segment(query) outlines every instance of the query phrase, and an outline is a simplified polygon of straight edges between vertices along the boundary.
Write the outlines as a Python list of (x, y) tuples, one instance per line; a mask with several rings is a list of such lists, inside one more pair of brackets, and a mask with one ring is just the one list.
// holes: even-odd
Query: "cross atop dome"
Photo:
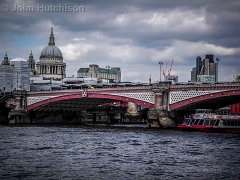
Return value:
[(50, 34), (49, 41), (48, 45), (51, 46), (55, 46), (55, 44), (54, 39), (55, 41), (54, 37), (53, 28), (51, 28), (51, 33)]

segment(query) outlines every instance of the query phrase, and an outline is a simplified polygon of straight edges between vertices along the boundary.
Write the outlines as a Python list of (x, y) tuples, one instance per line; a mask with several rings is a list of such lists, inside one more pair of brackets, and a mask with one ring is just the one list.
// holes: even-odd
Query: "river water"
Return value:
[(192, 132), (185, 132), (173, 130), (148, 130), (141, 128), (124, 128), (114, 127), (110, 128), (102, 127), (78, 127), (74, 126), (48, 127), (18, 127), (0, 126), (0, 179), (105, 179), (208, 179), (240, 179), (240, 136), (236, 134), (227, 134)]

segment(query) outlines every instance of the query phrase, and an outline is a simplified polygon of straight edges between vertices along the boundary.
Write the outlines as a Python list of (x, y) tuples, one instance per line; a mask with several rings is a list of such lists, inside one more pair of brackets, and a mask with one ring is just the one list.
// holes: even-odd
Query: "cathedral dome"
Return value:
[(62, 53), (60, 49), (54, 45), (52, 46), (48, 46), (43, 49), (41, 53), (40, 58), (63, 58), (62, 55)]
[(53, 32), (53, 28), (51, 28), (51, 34), (50, 34), (48, 46), (45, 47), (42, 51), (40, 56), (40, 60), (42, 58), (58, 58), (63, 59), (61, 50), (56, 46), (55, 47), (55, 42), (53, 41), (55, 41)]
[[(42, 51), (40, 57), (39, 62), (36, 63), (36, 69), (37, 67), (36, 73), (38, 76), (42, 76), (44, 79), (53, 80), (61, 80), (66, 77), (66, 63), (63, 62), (63, 58), (61, 50), (55, 45), (55, 40), (53, 32), (53, 28), (51, 28), (51, 33), (50, 33), (48, 46), (45, 47)], [(34, 67), (34, 63), (32, 53), (31, 53), (29, 57), (29, 65), (30, 67)]]

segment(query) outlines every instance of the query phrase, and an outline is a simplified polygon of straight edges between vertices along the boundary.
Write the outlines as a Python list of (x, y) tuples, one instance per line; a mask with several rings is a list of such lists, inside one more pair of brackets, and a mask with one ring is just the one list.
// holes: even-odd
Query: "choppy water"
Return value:
[(153, 131), (138, 129), (102, 128), (80, 127), (10, 127), (0, 126), (0, 179), (236, 179), (240, 178), (240, 136), (236, 134), (226, 134), (191, 132), (185, 132), (169, 130), (165, 130)]

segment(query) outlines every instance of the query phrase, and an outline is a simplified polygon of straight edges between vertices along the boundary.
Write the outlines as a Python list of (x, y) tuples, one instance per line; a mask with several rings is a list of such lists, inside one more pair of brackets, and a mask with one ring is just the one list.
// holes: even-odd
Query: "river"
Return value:
[(0, 179), (106, 179), (192, 179), (236, 179), (240, 178), (240, 135), (234, 134), (205, 133), (201, 132), (185, 132), (174, 130), (147, 130), (143, 128), (96, 127), (76, 126), (24, 126), (20, 127), (10, 126), (0, 126)]

